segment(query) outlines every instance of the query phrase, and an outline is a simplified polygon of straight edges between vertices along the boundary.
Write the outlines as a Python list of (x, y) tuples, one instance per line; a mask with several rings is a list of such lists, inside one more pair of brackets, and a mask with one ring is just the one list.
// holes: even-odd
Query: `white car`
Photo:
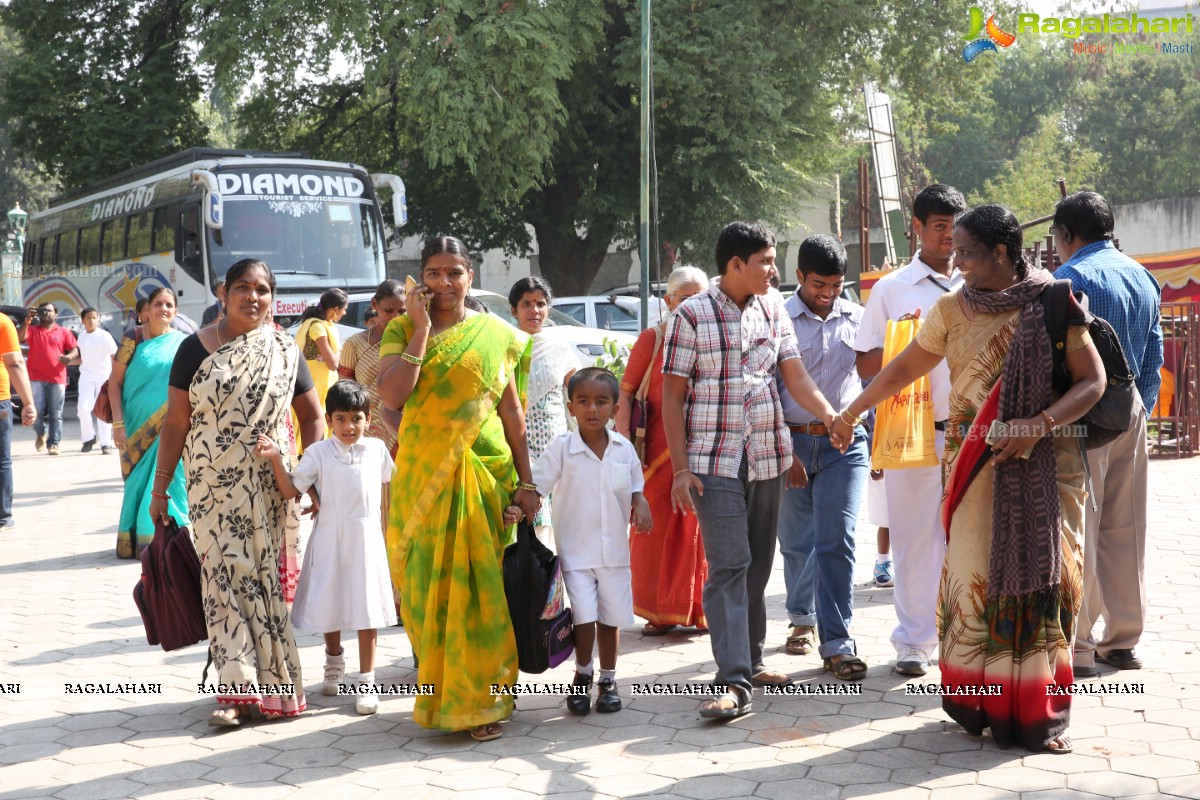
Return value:
[[(636, 340), (636, 336), (617, 331), (603, 331), (587, 327), (555, 309), (551, 309), (544, 329), (553, 335), (559, 337), (573, 347), (581, 366), (593, 366), (597, 358), (606, 352), (605, 339), (613, 341), (626, 357)], [(370, 308), (372, 293), (355, 293), (350, 296), (347, 312), (341, 323), (335, 325), (336, 332), (342, 342), (363, 330), (362, 322), (364, 313)], [(512, 314), (506, 296), (480, 289), (471, 289), (471, 295), (485, 305), (491, 313), (515, 327), (516, 321)], [(299, 321), (294, 321), (286, 330), (294, 336), (300, 327)]]
[[(569, 316), (578, 323), (600, 330), (631, 333), (635, 335), (643, 329), (640, 318), (640, 298), (613, 294), (606, 296), (570, 296), (553, 299), (553, 307)], [(648, 325), (656, 324), (667, 312), (665, 303), (657, 298), (651, 298)]]
[[(615, 330), (599, 330), (593, 327), (588, 327), (556, 308), (551, 308), (543, 330), (562, 339), (574, 348), (582, 366), (593, 366), (597, 358), (606, 352), (605, 340), (614, 341), (626, 358), (636, 340), (637, 327), (632, 333)], [(516, 321), (511, 312), (507, 297), (489, 291), (472, 289), (471, 294), (483, 303), (492, 313), (516, 327)]]

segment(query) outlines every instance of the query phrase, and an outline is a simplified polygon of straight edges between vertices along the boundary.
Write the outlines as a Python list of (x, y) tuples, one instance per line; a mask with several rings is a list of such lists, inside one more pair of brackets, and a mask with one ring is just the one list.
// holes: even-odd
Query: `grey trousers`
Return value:
[(744, 460), (737, 479), (708, 475), (697, 476), (704, 485), (704, 496), (693, 495), (709, 568), (708, 577), (703, 590), (703, 605), (709, 628), (710, 643), (717, 666), (716, 684), (725, 684), (749, 699), (752, 689), (751, 676), (761, 669), (766, 632), (765, 590), (773, 564), (777, 527), (785, 475), (758, 481), (747, 481), (747, 468)]
[[(1085, 518), (1083, 604), (1077, 619), (1074, 653), (1076, 664), (1092, 664), (1096, 650), (1105, 655), (1115, 649), (1132, 649), (1139, 643), (1147, 611), (1145, 575), (1145, 557), (1148, 522), (1148, 456), (1146, 438), (1146, 416), (1139, 399), (1138, 419), (1131, 429), (1108, 444), (1088, 451), (1094, 495), (1099, 511), (1093, 511), (1091, 497), (1086, 501)], [(1102, 638), (1095, 638), (1093, 628), (1101, 617), (1105, 621)]]

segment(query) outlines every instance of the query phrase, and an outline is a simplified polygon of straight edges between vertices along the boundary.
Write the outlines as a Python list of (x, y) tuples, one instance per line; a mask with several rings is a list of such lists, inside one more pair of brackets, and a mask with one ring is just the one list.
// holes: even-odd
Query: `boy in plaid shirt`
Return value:
[(792, 462), (791, 437), (783, 416), (775, 378), (777, 370), (793, 399), (829, 427), (836, 414), (801, 364), (793, 327), (778, 292), (771, 290), (771, 278), (777, 275), (775, 237), (765, 226), (733, 221), (720, 232), (715, 250), (719, 279), (708, 290), (685, 301), (669, 319), (664, 347), (663, 419), (674, 472), (672, 510), (697, 513), (710, 570), (704, 589), (704, 604), (717, 671), (715, 685), (725, 687), (724, 695), (703, 702), (700, 715), (711, 718), (736, 717), (751, 711), (752, 685), (787, 686), (793, 682), (788, 675), (768, 670), (761, 660), (766, 631), (765, 588), (773, 562), (778, 517), (785, 476)]

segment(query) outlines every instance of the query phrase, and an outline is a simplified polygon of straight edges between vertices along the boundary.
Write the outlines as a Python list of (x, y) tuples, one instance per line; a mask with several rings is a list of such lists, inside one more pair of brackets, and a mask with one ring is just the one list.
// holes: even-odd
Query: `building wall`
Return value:
[(1118, 239), (1122, 251), (1131, 256), (1170, 252), (1200, 247), (1200, 194), (1190, 196), (1167, 198), (1132, 204), (1122, 204), (1114, 206), (1114, 236)]

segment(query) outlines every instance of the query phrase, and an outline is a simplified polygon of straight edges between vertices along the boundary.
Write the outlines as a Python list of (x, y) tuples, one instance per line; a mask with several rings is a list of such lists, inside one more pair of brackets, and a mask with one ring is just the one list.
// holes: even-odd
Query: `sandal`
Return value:
[(842, 655), (839, 660), (834, 660), (839, 657), (825, 659), (823, 664), (825, 672), (830, 672), (837, 678), (844, 681), (860, 681), (865, 677), (868, 668), (866, 663), (856, 655)]
[(1044, 750), (1049, 753), (1059, 755), (1070, 754), (1073, 750), (1073, 743), (1069, 736), (1065, 734), (1061, 734), (1046, 745)]
[(498, 738), (502, 735), (502, 729), (498, 723), (489, 723), (484, 725), (475, 726), (468, 731), (471, 738), (476, 741), (482, 742), (494, 740)]
[(789, 675), (764, 668), (762, 668), (753, 674), (751, 678), (752, 684), (762, 687), (781, 687), (794, 685), (794, 681)]
[(676, 627), (674, 624), (658, 625), (648, 621), (643, 627), (641, 632), (643, 636), (661, 636), (666, 634)]
[(814, 644), (813, 639), (815, 633), (815, 629), (811, 627), (807, 627), (795, 626), (792, 631), (792, 635), (788, 637), (785, 642), (784, 649), (788, 654), (800, 656), (806, 655), (812, 652)]
[(213, 711), (208, 720), (209, 725), (215, 727), (238, 727), (241, 723), (241, 715), (240, 710), (236, 707), (219, 707)]
[(744, 699), (738, 691), (728, 691), (722, 695), (704, 700), (700, 706), (699, 713), (701, 717), (709, 719), (727, 719), (744, 715), (752, 711), (752, 701), (749, 697)]

